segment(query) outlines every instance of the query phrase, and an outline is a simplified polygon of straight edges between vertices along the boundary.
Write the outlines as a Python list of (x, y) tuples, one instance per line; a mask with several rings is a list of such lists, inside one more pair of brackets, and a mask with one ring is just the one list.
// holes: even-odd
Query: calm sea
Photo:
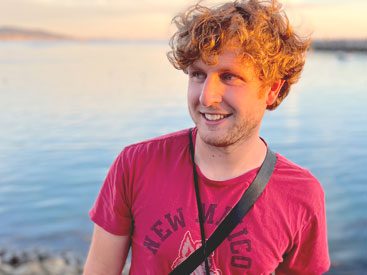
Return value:
[[(72, 251), (83, 257), (87, 252), (93, 226), (87, 214), (98, 192), (110, 164), (123, 147), (127, 144), (173, 131), (192, 126), (186, 107), (186, 75), (170, 67), (165, 55), (168, 46), (159, 43), (93, 42), (88, 43), (56, 42), (23, 42), (19, 43), (0, 43), (0, 248), (15, 249), (30, 249), (38, 247), (57, 252)], [(310, 169), (322, 183), (326, 194), (329, 245), (334, 274), (366, 274), (367, 270), (367, 145), (367, 80), (366, 76), (367, 54), (321, 53), (310, 53), (302, 79), (278, 110), (267, 113), (261, 134), (273, 148), (297, 163)]]

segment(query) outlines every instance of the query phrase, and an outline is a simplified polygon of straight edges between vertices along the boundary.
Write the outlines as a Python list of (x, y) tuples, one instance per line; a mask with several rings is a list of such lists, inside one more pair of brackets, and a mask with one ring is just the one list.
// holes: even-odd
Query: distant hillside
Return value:
[(75, 38), (70, 36), (54, 33), (42, 30), (30, 29), (20, 28), (16, 27), (4, 26), (0, 28), (0, 40), (7, 41), (31, 40), (74, 40)]

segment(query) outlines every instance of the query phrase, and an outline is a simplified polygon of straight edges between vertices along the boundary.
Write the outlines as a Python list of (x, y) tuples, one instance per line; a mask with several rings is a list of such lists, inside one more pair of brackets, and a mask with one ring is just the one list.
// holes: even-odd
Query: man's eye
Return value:
[(205, 80), (206, 76), (205, 74), (199, 71), (194, 71), (189, 73), (190, 78), (193, 78), (197, 80)]
[(225, 73), (221, 75), (221, 79), (224, 81), (233, 81), (239, 78), (237, 76), (230, 73)]

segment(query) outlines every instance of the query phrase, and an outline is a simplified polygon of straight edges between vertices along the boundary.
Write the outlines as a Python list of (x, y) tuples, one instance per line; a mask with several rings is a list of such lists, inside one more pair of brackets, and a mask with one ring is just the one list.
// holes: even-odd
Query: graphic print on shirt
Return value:
[[(174, 261), (172, 265), (172, 270), (185, 260), (196, 250), (201, 247), (201, 242), (200, 240), (196, 240), (194, 241), (189, 230), (184, 235), (184, 236), (179, 249), (178, 256)], [(221, 270), (216, 268), (213, 256), (214, 256), (214, 252), (209, 256), (208, 260), (210, 272), (211, 275), (222, 275), (222, 271)], [(196, 275), (205, 275), (205, 264), (204, 262), (191, 274)]]

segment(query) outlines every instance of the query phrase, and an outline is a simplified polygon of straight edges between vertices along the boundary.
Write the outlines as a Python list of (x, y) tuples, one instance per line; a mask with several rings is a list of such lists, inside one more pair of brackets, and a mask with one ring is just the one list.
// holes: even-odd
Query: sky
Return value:
[[(149, 39), (167, 39), (173, 32), (174, 28), (170, 23), (173, 16), (195, 2), (190, 0), (66, 0), (0, 0), (0, 26), (15, 26), (29, 28), (42, 29), (83, 38)], [(311, 34), (315, 38), (367, 38), (367, 0), (282, 0), (283, 6), (295, 28), (302, 34), (307, 35)], [(211, 5), (223, 2), (216, 0), (204, 0), (203, 4)]]

